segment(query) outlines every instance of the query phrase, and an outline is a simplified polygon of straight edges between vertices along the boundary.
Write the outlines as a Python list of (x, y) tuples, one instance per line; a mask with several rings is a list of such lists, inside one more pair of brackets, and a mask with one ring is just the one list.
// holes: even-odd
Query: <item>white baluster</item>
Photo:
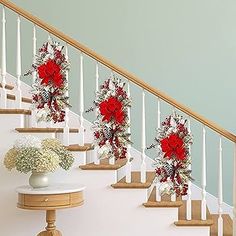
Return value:
[[(35, 62), (36, 61), (35, 57), (37, 48), (37, 44), (36, 31), (36, 27), (34, 24), (33, 29), (33, 61)], [(36, 74), (35, 76), (34, 80), (36, 78)]]
[(21, 101), (22, 97), (21, 86), (21, 79), (20, 81), (21, 73), (21, 42), (20, 25), (20, 17), (18, 14), (17, 21), (17, 45), (16, 50), (17, 48), (16, 59), (16, 74), (17, 80), (16, 85), (16, 89), (15, 93), (16, 97), (16, 108), (21, 108)]
[[(171, 200), (172, 202), (176, 201), (176, 193), (173, 193), (171, 196)], [(177, 111), (176, 107), (174, 105), (172, 108), (172, 113), (174, 116)]]
[[(186, 203), (186, 218), (187, 220), (191, 220), (192, 218), (192, 206), (191, 193), (192, 195), (191, 189), (192, 183), (190, 179), (188, 182), (187, 202)], [(188, 120), (188, 131), (191, 135), (191, 126), (190, 117)], [(190, 160), (191, 162), (191, 145), (189, 145)], [(189, 170), (191, 170), (191, 163), (189, 166)]]
[(84, 120), (83, 116), (84, 108), (84, 90), (83, 81), (84, 83), (83, 74), (83, 55), (81, 51), (80, 56), (80, 97), (80, 108), (79, 112), (80, 116), (80, 121), (79, 138), (79, 145), (84, 146)]
[(146, 137), (145, 116), (145, 92), (143, 89), (142, 94), (142, 130), (141, 137), (142, 135), (141, 151), (142, 149), (141, 157), (142, 161), (141, 166), (141, 183), (145, 183), (146, 181), (146, 156), (145, 152), (146, 146)]
[[(160, 104), (160, 100), (158, 97), (157, 106), (157, 128), (158, 130), (161, 126), (161, 119)], [(160, 184), (159, 180), (156, 179), (156, 201), (161, 201), (161, 195), (160, 188)], [(158, 150), (157, 153), (158, 155)]]
[[(127, 147), (127, 155), (126, 172), (126, 183), (131, 183), (132, 180), (131, 175), (132, 168), (131, 159), (131, 144), (128, 144)], [(127, 81), (127, 96), (130, 97), (130, 83), (131, 82)], [(131, 120), (130, 118), (131, 116), (130, 111), (131, 113), (130, 108), (129, 106), (128, 109), (128, 119), (130, 124), (131, 124)], [(129, 125), (127, 132), (130, 133), (131, 133), (131, 129)]]
[(7, 106), (7, 94), (5, 86), (6, 86), (6, 27), (5, 9), (4, 5), (2, 8), (2, 45), (1, 52), (2, 50), (1, 59), (1, 75), (2, 79), (1, 81), (2, 85), (1, 94), (0, 107), (2, 108), (6, 108)]
[[(65, 109), (65, 125), (63, 131), (63, 142), (65, 146), (68, 146), (69, 144), (69, 109), (67, 106)], [(69, 97), (69, 93), (68, 88), (69, 90), (68, 84), (69, 86), (68, 75), (68, 71), (66, 71), (66, 85), (67, 89), (65, 95), (67, 97)], [(66, 44), (65, 49), (65, 57), (67, 61), (68, 59), (68, 47)]]
[(222, 147), (222, 140), (220, 136), (219, 147), (219, 156), (218, 173), (218, 215), (219, 213), (218, 222), (218, 236), (223, 236), (223, 222), (222, 215), (223, 211), (222, 207), (223, 201), (223, 197), (222, 180)]
[(206, 131), (204, 126), (203, 128), (203, 145), (202, 162), (202, 193), (201, 210), (201, 218), (202, 220), (206, 220)]
[[(33, 29), (33, 39), (32, 37), (33, 41), (33, 63), (35, 63), (36, 59), (35, 57), (36, 55), (37, 40), (36, 35), (36, 27), (34, 24)], [(31, 118), (31, 125), (32, 127), (36, 127), (38, 126), (37, 124), (36, 113), (37, 115), (37, 110), (36, 108), (32, 108), (31, 113), (32, 113)], [(33, 71), (32, 76), (32, 83), (35, 83), (36, 79), (37, 73), (36, 71)]]
[(233, 172), (234, 170), (233, 179), (233, 236), (236, 236), (236, 143), (234, 143), (234, 168)]
[[(110, 165), (114, 165), (115, 163), (115, 157), (113, 156), (109, 158), (109, 163)], [(111, 80), (114, 76), (114, 73), (111, 69), (110, 76)]]
[(157, 103), (157, 128), (159, 129), (161, 126), (161, 113), (160, 108), (161, 110), (160, 102), (160, 98), (158, 98)]
[[(96, 94), (99, 90), (99, 67), (98, 62), (96, 62), (95, 79), (95, 88)], [(100, 158), (98, 154), (98, 148), (99, 148), (97, 144), (95, 147), (94, 162), (94, 164), (99, 165), (100, 163)], [(98, 108), (96, 108), (95, 111), (95, 116), (97, 119), (98, 112)]]

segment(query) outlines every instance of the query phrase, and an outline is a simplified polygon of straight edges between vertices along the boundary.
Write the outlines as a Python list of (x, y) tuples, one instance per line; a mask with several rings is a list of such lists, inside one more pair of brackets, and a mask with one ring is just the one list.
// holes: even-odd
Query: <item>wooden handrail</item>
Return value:
[(152, 87), (140, 79), (136, 76), (128, 72), (120, 67), (115, 65), (108, 60), (93, 51), (72, 38), (63, 33), (55, 28), (36, 17), (19, 7), (7, 0), (0, 0), (0, 3), (18, 14), (22, 16), (31, 22), (36, 25), (57, 37), (68, 44), (82, 52), (95, 60), (100, 63), (109, 68), (113, 71), (124, 77), (135, 84), (154, 95), (158, 97), (169, 104), (175, 107), (179, 110), (183, 112), (196, 120), (206, 126), (228, 139), (236, 143), (236, 136), (228, 131), (222, 128), (216, 124), (208, 120), (202, 116), (193, 111), (187, 107), (179, 103), (167, 95), (157, 89)]

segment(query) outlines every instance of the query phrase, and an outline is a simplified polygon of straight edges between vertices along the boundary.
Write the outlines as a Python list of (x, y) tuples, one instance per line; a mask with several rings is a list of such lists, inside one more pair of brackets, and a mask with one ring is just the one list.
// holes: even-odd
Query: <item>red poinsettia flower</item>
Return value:
[(99, 106), (100, 112), (104, 117), (103, 116), (103, 121), (105, 121), (105, 120), (109, 122), (112, 118), (114, 119), (116, 123), (121, 124), (124, 120), (124, 113), (122, 110), (122, 104), (118, 99), (114, 97), (110, 97), (110, 98), (100, 103)]
[(186, 158), (186, 154), (183, 141), (179, 136), (175, 134), (171, 134), (169, 137), (165, 138), (160, 141), (162, 150), (165, 154), (164, 157), (171, 158), (174, 156), (179, 160), (183, 160)]
[(48, 85), (49, 83), (50, 82), (57, 87), (61, 87), (63, 83), (62, 76), (60, 70), (61, 70), (60, 67), (54, 60), (50, 59), (44, 64), (43, 64), (37, 68), (39, 77), (40, 78), (42, 79), (41, 84), (45, 84)]

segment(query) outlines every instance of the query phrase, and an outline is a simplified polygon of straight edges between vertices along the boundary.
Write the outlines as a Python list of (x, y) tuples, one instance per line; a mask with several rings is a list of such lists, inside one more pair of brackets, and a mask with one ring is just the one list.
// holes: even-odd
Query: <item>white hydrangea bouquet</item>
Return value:
[(24, 136), (17, 140), (15, 142), (13, 146), (6, 154), (4, 159), (4, 163), (5, 167), (9, 170), (15, 169), (20, 172), (25, 174), (29, 172), (36, 173), (43, 173), (54, 172), (57, 168), (61, 167), (62, 169), (67, 170), (73, 165), (74, 159), (71, 153), (61, 144), (59, 140), (55, 139), (47, 139), (41, 140), (34, 136), (28, 135), (29, 136)]

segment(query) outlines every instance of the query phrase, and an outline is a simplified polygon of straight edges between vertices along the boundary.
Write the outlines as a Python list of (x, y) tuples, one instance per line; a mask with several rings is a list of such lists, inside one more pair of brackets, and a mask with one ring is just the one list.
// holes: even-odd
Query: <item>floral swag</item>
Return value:
[(67, 78), (67, 74), (69, 70), (69, 63), (65, 56), (62, 52), (64, 46), (58, 46), (60, 44), (50, 39), (48, 42), (44, 43), (42, 47), (39, 49), (38, 53), (35, 57), (34, 62), (32, 65), (32, 69), (28, 71), (25, 75), (36, 73), (36, 78), (32, 85), (33, 108), (37, 110), (37, 121), (54, 121), (54, 123), (60, 122), (64, 122), (65, 112), (65, 108), (70, 106), (69, 103), (69, 98), (66, 94), (68, 87)]
[(190, 147), (193, 143), (193, 139), (187, 127), (187, 120), (182, 117), (174, 112), (174, 114), (169, 116), (162, 124), (162, 128), (158, 129), (158, 133), (155, 139), (156, 143), (150, 146), (149, 148), (156, 146), (158, 151), (158, 155), (154, 163), (157, 179), (160, 183), (160, 189), (161, 194), (172, 194), (176, 193), (177, 196), (182, 195), (186, 195), (188, 190), (188, 183), (193, 180), (191, 176), (191, 170), (188, 168), (191, 164)]
[(89, 111), (96, 110), (97, 118), (93, 126), (94, 132), (95, 144), (98, 148), (98, 153), (100, 158), (110, 158), (115, 157), (115, 159), (119, 159), (126, 158), (127, 152), (127, 145), (131, 143), (130, 139), (130, 135), (127, 131), (130, 125), (128, 117), (128, 109), (131, 105), (131, 100), (124, 89), (125, 84), (120, 79), (113, 76), (107, 80), (100, 86), (100, 90), (96, 94), (96, 98), (94, 102), (95, 107), (90, 109)]

